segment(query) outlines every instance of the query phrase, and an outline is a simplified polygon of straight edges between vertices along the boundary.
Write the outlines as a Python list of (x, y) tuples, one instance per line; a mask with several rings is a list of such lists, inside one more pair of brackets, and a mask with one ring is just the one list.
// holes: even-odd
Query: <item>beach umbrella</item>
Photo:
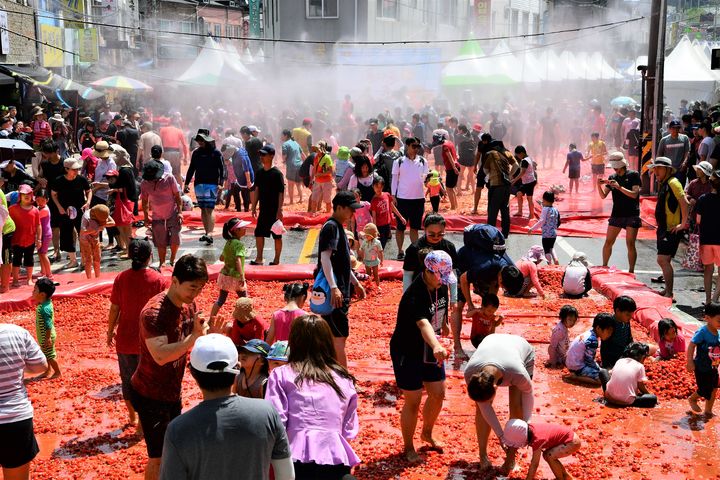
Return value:
[(131, 90), (139, 91), (146, 90), (152, 90), (152, 87), (138, 80), (132, 78), (119, 75), (107, 77), (92, 82), (91, 85), (108, 89)]
[(614, 106), (620, 107), (621, 106), (631, 106), (637, 104), (637, 103), (633, 98), (625, 96), (620, 96), (615, 98), (611, 101), (611, 105)]

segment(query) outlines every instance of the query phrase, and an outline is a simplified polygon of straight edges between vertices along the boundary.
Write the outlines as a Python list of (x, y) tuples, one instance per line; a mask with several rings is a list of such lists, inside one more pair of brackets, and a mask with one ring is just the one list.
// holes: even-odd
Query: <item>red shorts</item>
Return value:
[(703, 265), (716, 265), (720, 266), (720, 245), (700, 245), (700, 257)]

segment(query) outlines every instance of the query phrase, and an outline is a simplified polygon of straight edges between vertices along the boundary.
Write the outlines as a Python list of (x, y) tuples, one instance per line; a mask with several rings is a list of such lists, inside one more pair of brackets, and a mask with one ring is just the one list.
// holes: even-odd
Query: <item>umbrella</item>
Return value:
[(0, 139), (0, 160), (6, 160), (10, 159), (21, 160), (26, 160), (34, 156), (34, 152), (33, 148), (21, 140), (11, 139)]
[(637, 104), (637, 103), (633, 98), (624, 96), (614, 98), (611, 102), (611, 106), (631, 106)]
[(91, 85), (112, 89), (131, 90), (152, 90), (152, 87), (138, 80), (128, 77), (118, 75), (107, 77), (92, 82)]

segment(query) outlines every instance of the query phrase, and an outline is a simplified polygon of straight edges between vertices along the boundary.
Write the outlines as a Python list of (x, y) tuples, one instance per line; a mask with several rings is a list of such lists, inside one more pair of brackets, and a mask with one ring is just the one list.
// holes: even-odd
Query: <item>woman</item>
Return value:
[(694, 211), (694, 207), (701, 196), (712, 191), (712, 185), (709, 180), (713, 172), (712, 164), (707, 161), (702, 161), (695, 165), (692, 166), (696, 173), (696, 178), (689, 182), (685, 189), (686, 196), (689, 206), (690, 231), (694, 232), (695, 219), (696, 215)]
[(115, 345), (117, 355), (123, 395), (128, 412), (128, 425), (138, 425), (136, 413), (130, 402), (130, 380), (137, 367), (140, 353), (139, 337), (140, 321), (140, 313), (148, 301), (167, 287), (167, 280), (157, 271), (148, 267), (152, 258), (152, 245), (147, 239), (133, 239), (128, 247), (129, 257), (132, 261), (131, 268), (122, 272), (115, 278), (110, 299), (111, 304), (108, 319), (108, 326), (106, 342), (108, 347)]
[(289, 336), (289, 349), (288, 364), (273, 369), (268, 380), (266, 398), (276, 409), (287, 431), (297, 480), (338, 480), (350, 473), (351, 467), (361, 462), (348, 442), (357, 435), (359, 429), (357, 413), (357, 393), (354, 386), (355, 378), (341, 365), (336, 361), (332, 333), (326, 321), (315, 315), (304, 315), (293, 320)]
[(90, 207), (92, 196), (92, 189), (87, 179), (79, 174), (83, 164), (76, 155), (64, 161), (65, 175), (56, 179), (51, 185), (51, 196), (60, 216), (60, 250), (68, 253), (68, 262), (63, 268), (68, 269), (78, 267), (76, 252), (74, 230), (79, 234), (81, 226), (81, 222), (84, 211)]
[(427, 393), (427, 398), (423, 411), (423, 423), (421, 439), (435, 449), (442, 449), (442, 445), (433, 438), (433, 428), (442, 408), (445, 392), (445, 372), (444, 361), (448, 355), (437, 336), (449, 334), (448, 321), (449, 295), (447, 286), (457, 282), (451, 258), (446, 252), (423, 250), (424, 255), (422, 275), (418, 276), (404, 293), (399, 304), (396, 326), (390, 342), (390, 352), (397, 385), (403, 392), (404, 402), (400, 418), (404, 447), (404, 454), (407, 460), (414, 463), (422, 460), (415, 449), (413, 441), (424, 387)]
[(361, 201), (371, 202), (374, 196), (373, 181), (375, 177), (371, 162), (366, 156), (361, 156), (356, 158), (355, 165), (353, 169), (353, 174), (350, 178), (348, 186), (348, 190), (352, 191), (356, 188), (360, 189), (361, 197)]
[(700, 240), (700, 255), (704, 268), (705, 306), (712, 301), (718, 302), (720, 295), (720, 274), (718, 277), (714, 294), (712, 294), (712, 279), (716, 265), (720, 268), (720, 232), (717, 225), (717, 213), (720, 209), (720, 196), (718, 192), (720, 188), (720, 175), (716, 169), (711, 176), (709, 182), (712, 187), (711, 193), (703, 195), (695, 205), (695, 211), (698, 216), (697, 222), (699, 226)]
[(535, 169), (535, 163), (533, 159), (529, 157), (524, 146), (518, 145), (515, 149), (514, 153), (520, 164), (520, 169), (512, 184), (517, 186), (517, 191), (516, 195), (518, 206), (518, 211), (514, 216), (523, 217), (523, 197), (527, 197), (527, 201), (529, 214), (528, 218), (532, 220), (536, 218), (533, 200), (534, 189), (537, 183), (537, 179)]
[(640, 205), (639, 196), (641, 181), (639, 172), (628, 169), (628, 163), (621, 152), (615, 152), (608, 156), (610, 166), (616, 171), (606, 180), (600, 177), (597, 184), (600, 197), (604, 199), (612, 192), (613, 205), (607, 228), (606, 238), (603, 248), (603, 266), (607, 266), (611, 256), (613, 246), (621, 230), (626, 229), (626, 244), (628, 255), (629, 273), (633, 273), (637, 257), (636, 242), (638, 231), (642, 224), (640, 217)]
[[(458, 126), (458, 135), (456, 135), (455, 140), (458, 152), (458, 161), (461, 166), (460, 185), (463, 191), (472, 190), (473, 194), (475, 189), (474, 175), (475, 157), (478, 141), (470, 133), (466, 125), (463, 124)], [(463, 178), (466, 186), (462, 187)]]
[(111, 188), (110, 193), (114, 194), (114, 202), (112, 210), (112, 217), (115, 222), (115, 226), (118, 231), (118, 246), (127, 254), (128, 245), (131, 234), (132, 223), (134, 222), (133, 207), (138, 198), (138, 189), (128, 152), (119, 145), (113, 145), (115, 160), (118, 170), (109, 171), (105, 176), (108, 177)]
[(697, 153), (697, 158), (698, 162), (705, 161), (710, 161), (710, 155), (712, 154), (715, 144), (713, 136), (713, 128), (711, 124), (704, 121), (698, 128), (698, 132), (701, 138), (701, 142), (698, 146)]
[(97, 134), (96, 129), (96, 125), (94, 121), (89, 118), (85, 123), (84, 127), (80, 134), (79, 139), (79, 143), (81, 151), (87, 148), (93, 148), (97, 142), (101, 140), (101, 136)]
[[(475, 421), (480, 454), (481, 468), (490, 468), (491, 464), (487, 454), (487, 445), (491, 427), (503, 445), (503, 429), (492, 406), (498, 386), (509, 387), (509, 418), (523, 419), (526, 423), (530, 420), (534, 404), (532, 378), (534, 369), (535, 353), (533, 348), (523, 337), (506, 334), (491, 334), (484, 338), (470, 359), (464, 373), (469, 397), (476, 402)], [(506, 474), (514, 469), (516, 449), (506, 448), (506, 459), (501, 470)]]

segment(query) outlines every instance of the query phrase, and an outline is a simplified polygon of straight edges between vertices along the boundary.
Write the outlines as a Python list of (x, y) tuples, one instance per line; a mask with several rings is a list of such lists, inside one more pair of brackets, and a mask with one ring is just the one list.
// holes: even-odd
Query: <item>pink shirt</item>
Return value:
[(546, 450), (571, 442), (574, 438), (574, 432), (569, 428), (563, 425), (531, 422), (528, 427), (532, 438), (530, 445), (533, 450)]
[(616, 403), (621, 404), (628, 405), (632, 404), (637, 396), (638, 383), (647, 381), (644, 365), (630, 358), (621, 358), (615, 365), (612, 371), (611, 378), (607, 385), (605, 395), (609, 399)]
[(371, 202), (363, 201), (359, 201), (362, 207), (355, 210), (356, 232), (362, 232), (364, 228), (367, 224), (372, 222), (372, 215), (370, 211)]
[(287, 341), (289, 338), (289, 332), (292, 321), (296, 318), (308, 313), (301, 309), (290, 310), (280, 309), (272, 314), (272, 319), (274, 323), (275, 333), (274, 341)]
[(516, 263), (516, 266), (527, 280), (529, 276), (532, 285), (540, 296), (544, 296), (544, 292), (540, 283), (538, 276), (538, 272), (537, 265), (533, 262), (526, 260), (521, 260)]
[(686, 341), (684, 336), (679, 331), (678, 334), (673, 342), (669, 343), (663, 339), (660, 340), (659, 345), (659, 351), (658, 356), (662, 359), (669, 359), (681, 352), (686, 352)]

